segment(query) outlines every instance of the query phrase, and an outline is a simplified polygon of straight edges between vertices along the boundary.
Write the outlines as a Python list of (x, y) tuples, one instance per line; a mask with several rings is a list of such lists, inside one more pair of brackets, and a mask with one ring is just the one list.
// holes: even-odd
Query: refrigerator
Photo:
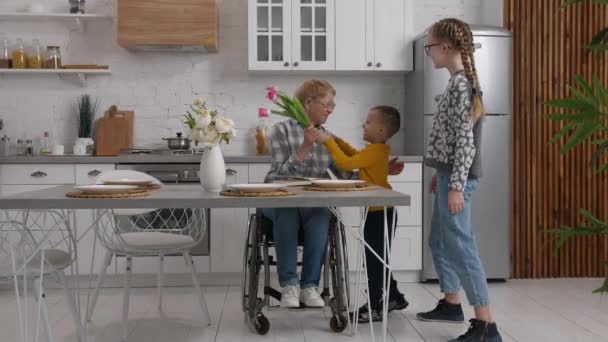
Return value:
[[(471, 224), (476, 236), (479, 252), (487, 274), (488, 279), (500, 280), (510, 278), (510, 216), (511, 188), (511, 123), (512, 41), (510, 32), (502, 28), (487, 26), (471, 26), (474, 37), (476, 66), (483, 95), (483, 100), (487, 114), (483, 122), (481, 145), (482, 174), (479, 185), (472, 198)], [(446, 69), (435, 70), (431, 61), (425, 54), (426, 35), (422, 35), (415, 39), (414, 50), (414, 71), (406, 76), (406, 99), (402, 121), (404, 126), (393, 147), (404, 155), (424, 155), (429, 133), (439, 97), (444, 91), (450, 76)], [(430, 182), (435, 170), (425, 166), (423, 170), (423, 268), (421, 276), (422, 281), (437, 279), (430, 250), (428, 244), (434, 195), (429, 192)]]

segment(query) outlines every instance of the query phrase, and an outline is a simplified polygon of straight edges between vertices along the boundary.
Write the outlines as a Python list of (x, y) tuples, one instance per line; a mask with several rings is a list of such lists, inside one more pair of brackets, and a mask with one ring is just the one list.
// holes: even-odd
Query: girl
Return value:
[(464, 318), (458, 293), (462, 285), (470, 304), (474, 306), (476, 318), (470, 320), (470, 327), (466, 333), (450, 341), (467, 341), (502, 342), (501, 338), (490, 312), (486, 276), (478, 254), (475, 238), (470, 225), (471, 198), (481, 175), (480, 144), (482, 119), (485, 114), (473, 54), (473, 38), (469, 25), (457, 19), (444, 19), (434, 24), (429, 31), (425, 48), (436, 69), (446, 68), (451, 76), (446, 89), (441, 98), (434, 118), (426, 153), (425, 164), (438, 170), (431, 183), (431, 192), (435, 193), (431, 230), (430, 245), (442, 292), (445, 296), (439, 302), (434, 310), (417, 314), (418, 319), (426, 321), (463, 322)]

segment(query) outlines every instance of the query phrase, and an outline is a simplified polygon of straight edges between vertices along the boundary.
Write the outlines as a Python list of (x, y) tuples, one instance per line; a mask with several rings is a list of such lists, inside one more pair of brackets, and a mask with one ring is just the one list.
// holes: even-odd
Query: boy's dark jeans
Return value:
[[(378, 211), (369, 211), (367, 215), (367, 219), (364, 226), (364, 239), (382, 259), (384, 255), (384, 210)], [(382, 300), (383, 286), (383, 272), (384, 266), (377, 257), (372, 254), (367, 248), (365, 248), (367, 267), (367, 272), (369, 292), (372, 308), (376, 308)], [(389, 301), (393, 299), (397, 298), (401, 295), (397, 287), (397, 283), (391, 276), (390, 280)], [(393, 208), (387, 208), (387, 223), (388, 227), (389, 241), (392, 241), (392, 233)], [(388, 280), (388, 271), (387, 273), (387, 282)]]

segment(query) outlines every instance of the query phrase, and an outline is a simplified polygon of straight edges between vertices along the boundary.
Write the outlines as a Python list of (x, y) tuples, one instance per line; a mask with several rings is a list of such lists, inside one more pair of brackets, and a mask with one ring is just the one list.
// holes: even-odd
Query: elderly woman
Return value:
[[(302, 302), (306, 307), (323, 307), (324, 303), (317, 288), (319, 283), (324, 254), (329, 230), (330, 212), (327, 208), (271, 208), (263, 210), (263, 214), (273, 222), (273, 232), (276, 252), (278, 275), (282, 293), (281, 306), (288, 308), (298, 308)], [(281, 176), (312, 177), (325, 177), (328, 168), (341, 178), (354, 178), (354, 174), (341, 172), (335, 166), (328, 152), (322, 144), (317, 144), (319, 132), (313, 127), (319, 127), (327, 121), (335, 106), (334, 99), (337, 92), (330, 83), (320, 80), (310, 80), (303, 83), (297, 90), (295, 95), (303, 105), (312, 126), (304, 130), (296, 121), (291, 119), (277, 123), (273, 128), (271, 135), (272, 163), (265, 181), (270, 182)], [(301, 226), (304, 236), (303, 246), (304, 250), (301, 279), (297, 274), (297, 256), (298, 230)], [(404, 166), (392, 160), (390, 170), (391, 174), (399, 174)], [(298, 283), (301, 290), (298, 294)]]

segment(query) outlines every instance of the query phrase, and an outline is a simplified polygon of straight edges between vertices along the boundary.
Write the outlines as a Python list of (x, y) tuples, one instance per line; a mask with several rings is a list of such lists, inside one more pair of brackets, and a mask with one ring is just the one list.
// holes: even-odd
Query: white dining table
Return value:
[[(104, 210), (154, 208), (289, 208), (322, 207), (329, 208), (345, 228), (347, 233), (352, 235), (358, 243), (357, 276), (357, 294), (355, 298), (355, 308), (359, 307), (358, 303), (361, 286), (367, 287), (367, 281), (362, 284), (362, 270), (366, 262), (364, 248), (371, 249), (369, 245), (364, 241), (362, 227), (353, 227), (339, 209), (349, 207), (361, 208), (361, 220), (365, 220), (367, 208), (371, 206), (384, 208), (404, 206), (410, 206), (411, 199), (409, 195), (381, 188), (363, 191), (340, 191), (322, 192), (301, 190), (294, 196), (271, 197), (231, 197), (203, 191), (200, 187), (194, 187), (190, 185), (166, 185), (145, 197), (120, 199), (102, 198), (98, 199), (66, 197), (66, 193), (75, 191), (73, 186), (66, 185), (0, 197), (0, 210), (8, 213), (17, 210), (24, 212), (52, 210), (65, 213), (66, 224), (70, 225), (69, 219), (73, 210), (84, 209)], [(385, 209), (385, 249), (383, 255), (379, 255), (372, 250), (372, 254), (384, 264), (391, 275), (392, 269), (390, 259), (389, 237), (395, 237), (396, 220), (392, 219), (393, 225), (389, 227)], [(382, 340), (386, 342), (388, 303), (385, 299), (383, 309)], [(356, 322), (354, 326), (349, 323), (352, 333), (356, 333), (358, 326)], [(388, 293), (388, 280), (385, 276), (384, 283), (385, 293)], [(370, 324), (371, 337), (374, 341), (373, 324)], [(78, 230), (86, 232), (96, 229), (93, 225), (90, 229)], [(84, 341), (86, 336), (81, 336)], [(369, 295), (367, 301), (369, 306)]]

